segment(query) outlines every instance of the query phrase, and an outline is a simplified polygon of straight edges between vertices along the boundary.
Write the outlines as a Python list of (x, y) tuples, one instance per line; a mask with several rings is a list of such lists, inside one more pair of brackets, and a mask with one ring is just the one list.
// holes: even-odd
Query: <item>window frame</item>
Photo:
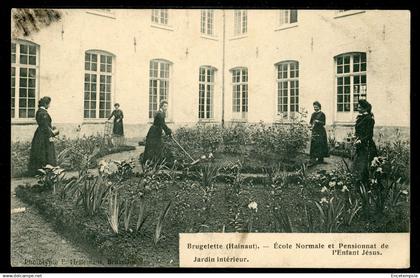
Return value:
[(233, 20), (234, 25), (233, 28), (233, 37), (244, 37), (248, 35), (248, 14), (246, 9), (236, 9), (232, 12), (234, 13)]
[[(364, 74), (365, 83), (365, 87), (363, 90), (364, 92), (362, 97), (359, 96), (359, 99), (367, 99), (368, 93), (368, 53), (361, 51), (353, 51), (339, 54), (334, 57), (334, 112), (336, 116), (336, 122), (349, 122), (354, 120), (354, 116), (359, 112), (355, 108), (358, 104), (354, 102), (355, 98), (354, 89), (354, 77), (359, 75), (359, 84), (363, 84), (362, 81), (362, 77)], [(349, 102), (350, 106), (350, 111), (338, 111), (338, 85), (339, 87), (338, 80), (341, 77), (349, 77), (350, 79), (349, 83), (350, 91), (350, 98)], [(350, 72), (337, 73), (338, 63), (338, 58), (346, 56), (350, 56), (350, 60), (349, 64)], [(362, 63), (362, 55), (365, 55), (365, 70), (356, 72), (354, 70), (354, 58), (356, 55), (360, 55), (360, 63), (358, 63), (361, 70)], [(344, 99), (344, 85), (343, 88), (343, 105), (345, 104)], [(344, 72), (344, 66), (343, 69)]]
[[(15, 44), (16, 47), (15, 52), (15, 59), (14, 64), (11, 60), (11, 70), (10, 79), (12, 76), (12, 69), (15, 68), (15, 74), (14, 83), (13, 85), (11, 79), (11, 93), (12, 89), (12, 84), (14, 87), (14, 101), (12, 99), (12, 95), (10, 95), (11, 105), (13, 101), (14, 103), (14, 115), (12, 118), (12, 112), (10, 109), (11, 121), (12, 124), (31, 124), (36, 122), (35, 119), (37, 108), (37, 102), (40, 97), (39, 86), (40, 88), (40, 45), (30, 41), (19, 39), (11, 40), (11, 49), (10, 53), (12, 56), (12, 44)], [(34, 117), (20, 117), (19, 113), (20, 103), (20, 72), (22, 68), (31, 69), (35, 69), (36, 73), (35, 72), (34, 105), (33, 107), (34, 111)], [(34, 46), (36, 53), (36, 60), (35, 65), (25, 64), (20, 64), (20, 45)], [(28, 104), (25, 108), (28, 109)], [(9, 109), (13, 108), (10, 105)]]
[[(101, 122), (110, 116), (100, 117), (100, 97), (101, 75), (111, 76), (110, 100), (110, 108), (109, 113), (112, 113), (112, 108), (114, 103), (115, 97), (115, 81), (116, 55), (108, 51), (104, 50), (91, 49), (84, 52), (83, 73), (83, 118), (83, 122), (89, 123), (90, 122)], [(96, 93), (95, 118), (85, 117), (85, 102), (87, 101), (85, 97), (85, 87), (86, 79), (85, 81), (86, 74), (96, 74)], [(88, 70), (86, 68), (86, 54), (97, 54), (97, 62), (96, 60), (97, 67), (96, 71)], [(100, 72), (101, 60), (101, 55), (107, 56), (111, 56), (111, 73), (105, 72)]]
[[(275, 68), (276, 80), (275, 109), (275, 116), (276, 120), (281, 121), (290, 121), (296, 114), (300, 112), (300, 65), (299, 61), (295, 60), (284, 60), (274, 64)], [(286, 113), (279, 111), (280, 103), (279, 105), (280, 94), (280, 82), (287, 82), (287, 109)], [(284, 66), (282, 65), (287, 65), (287, 78), (279, 78), (279, 66)], [(295, 102), (292, 104), (292, 97), (291, 93), (292, 89), (291, 82), (297, 82), (297, 86), (294, 87), (295, 91), (295, 95), (293, 97), (295, 98)], [(292, 63), (294, 66), (294, 70), (295, 76), (291, 78), (291, 67)], [(291, 111), (292, 106), (298, 106), (294, 108), (294, 111)]]
[(105, 17), (113, 19), (116, 19), (115, 11), (112, 9), (90, 9), (86, 11), (86, 13), (99, 16)]
[[(231, 109), (232, 115), (232, 121), (248, 121), (249, 105), (249, 72), (248, 67), (236, 67), (231, 69), (230, 70), (231, 74), (231, 78), (232, 98), (231, 97), (232, 103)], [(235, 111), (235, 106), (236, 108), (235, 101), (235, 86), (239, 86), (239, 96), (240, 94), (239, 101), (239, 112)], [(234, 74), (236, 71), (240, 71), (239, 78), (239, 82), (234, 82)], [(244, 69), (246, 72), (246, 81), (243, 81), (243, 73)], [(246, 85), (246, 96), (244, 101), (244, 93), (243, 86)], [(246, 111), (243, 111), (244, 103), (246, 103)]]
[[(278, 10), (277, 17), (277, 23), (275, 29), (276, 30), (280, 30), (287, 29), (295, 27), (297, 27), (299, 22), (299, 10), (295, 9), (281, 9), (283, 10)], [(290, 22), (291, 20), (292, 15), (292, 11), (296, 11), (296, 21), (294, 22)], [(286, 18), (287, 16), (287, 22), (283, 23), (281, 22), (282, 18)], [(288, 13), (286, 16), (285, 13)]]
[[(161, 29), (161, 30), (174, 31), (174, 29), (172, 25), (171, 24), (171, 19), (170, 21), (171, 16), (170, 9), (151, 9), (151, 16), (150, 20), (151, 24), (150, 26), (154, 28)], [(167, 15), (166, 23), (162, 23), (161, 20), (162, 11), (166, 11), (166, 17)], [(153, 14), (157, 11), (159, 13), (158, 18), (159, 18), (158, 21), (154, 21), (154, 17), (157, 17)]]
[[(157, 94), (156, 98), (156, 110), (152, 111), (151, 110), (153, 104), (150, 103), (151, 99), (151, 81), (153, 80), (162, 81), (166, 81), (168, 85), (166, 93), (166, 99), (169, 105), (166, 117), (167, 121), (172, 121), (172, 107), (171, 102), (172, 98), (171, 95), (173, 67), (173, 63), (166, 59), (159, 58), (149, 59), (149, 63), (148, 72), (149, 70), (148, 79), (148, 84), (149, 82), (148, 88), (149, 92), (148, 93), (148, 107), (147, 111), (148, 115), (147, 116), (149, 123), (153, 121), (155, 112), (159, 110), (160, 98), (160, 94), (161, 88), (160, 86), (161, 82), (156, 82), (157, 85), (156, 90)], [(161, 78), (160, 74), (161, 70), (161, 64), (164, 63), (168, 65), (168, 78)], [(157, 62), (158, 66), (157, 71), (159, 76), (155, 77), (151, 76), (151, 62)]]
[[(200, 14), (200, 33), (202, 36), (211, 37), (211, 38), (216, 37), (215, 26), (215, 10), (213, 9), (201, 9)], [(209, 26), (211, 26), (211, 33), (209, 33)], [(211, 12), (211, 18), (209, 15)], [(210, 23), (211, 21), (211, 25), (209, 25)]]
[(336, 10), (334, 16), (334, 18), (340, 18), (349, 16), (359, 14), (367, 12), (364, 10)]
[[(215, 94), (216, 74), (217, 70), (215, 67), (211, 66), (204, 65), (199, 67), (199, 82), (198, 110), (198, 119), (200, 122), (207, 121), (214, 121), (215, 117), (215, 111), (214, 107), (215, 101), (214, 102)], [(200, 109), (201, 104), (200, 100), (202, 99), (201, 95), (201, 91), (200, 89), (201, 85), (204, 85), (204, 111), (201, 113), (204, 113), (204, 117), (200, 117), (201, 110)], [(210, 99), (210, 117), (206, 116), (208, 111), (207, 108), (207, 100)], [(207, 81), (208, 71), (211, 71), (212, 75), (212, 81)], [(205, 79), (203, 82), (201, 79), (201, 70), (204, 69), (205, 71), (204, 77)], [(210, 93), (208, 92), (207, 87), (207, 86), (211, 86), (211, 90)], [(210, 94), (210, 97), (207, 96)]]

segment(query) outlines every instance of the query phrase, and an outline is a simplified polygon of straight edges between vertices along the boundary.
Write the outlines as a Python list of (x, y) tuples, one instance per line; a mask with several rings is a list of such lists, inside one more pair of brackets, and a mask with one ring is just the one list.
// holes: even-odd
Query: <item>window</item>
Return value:
[(161, 24), (164, 25), (168, 25), (168, 9), (153, 9), (152, 12), (152, 18), (151, 18), (153, 23)]
[(248, 72), (247, 68), (238, 68), (232, 70), (233, 97), (233, 102), (232, 100), (233, 108), (233, 117), (235, 118), (246, 119), (248, 110)]
[(298, 16), (297, 10), (280, 10), (279, 13), (279, 26), (295, 23), (298, 21), (297, 18), (297, 14)]
[(149, 73), (150, 77), (149, 84), (149, 117), (151, 120), (154, 116), (154, 112), (158, 110), (160, 101), (164, 100), (168, 100), (169, 94), (169, 72), (170, 62), (163, 60), (151, 60), (150, 63)]
[(85, 68), (84, 91), (84, 119), (100, 119), (109, 117), (111, 110), (111, 97), (113, 73), (113, 63), (114, 55), (99, 51), (87, 51), (85, 54)]
[(213, 99), (214, 87), (215, 69), (211, 67), (202, 66), (199, 70), (199, 119), (213, 119)]
[(201, 32), (202, 34), (211, 35), (211, 36), (214, 35), (214, 11), (212, 10), (201, 10)]
[(247, 11), (245, 10), (235, 10), (234, 13), (234, 34), (235, 36), (245, 34), (247, 33)]
[(336, 64), (337, 107), (337, 112), (344, 112), (357, 111), (357, 104), (359, 99), (366, 98), (367, 92), (367, 79), (366, 70), (367, 64), (366, 57), (366, 53), (349, 53), (340, 55), (335, 58)]
[(339, 18), (348, 16), (358, 14), (365, 13), (365, 11), (363, 10), (336, 10), (335, 14), (335, 18)]
[(296, 61), (288, 61), (284, 62), (281, 62), (276, 65), (277, 69), (277, 114), (282, 116), (285, 119), (289, 119), (294, 113), (299, 111), (299, 63)]
[(20, 41), (11, 42), (11, 117), (17, 119), (35, 118), (36, 100), (38, 97), (38, 88), (37, 84), (39, 77), (39, 47), (33, 43)]

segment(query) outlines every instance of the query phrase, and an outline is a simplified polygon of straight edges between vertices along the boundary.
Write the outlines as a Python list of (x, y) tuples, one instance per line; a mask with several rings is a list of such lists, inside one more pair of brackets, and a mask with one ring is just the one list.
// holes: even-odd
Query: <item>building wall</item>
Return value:
[[(53, 100), (50, 113), (56, 126), (67, 136), (79, 136), (103, 132), (103, 120), (83, 120), (84, 55), (86, 50), (103, 50), (115, 55), (113, 82), (113, 103), (119, 102), (124, 113), (125, 134), (127, 138), (135, 139), (144, 137), (148, 128), (149, 63), (151, 59), (165, 59), (172, 63), (170, 71), (169, 107), (168, 123), (174, 128), (198, 122), (198, 79), (200, 66), (207, 65), (216, 67), (214, 95), (214, 122), (220, 122), (222, 118), (223, 62), (223, 12), (226, 16), (225, 77), (225, 98), (224, 115), (227, 122), (232, 119), (232, 77), (230, 69), (239, 66), (248, 67), (249, 85), (249, 122), (272, 122), (276, 120), (276, 72), (275, 63), (286, 60), (295, 60), (299, 61), (300, 107), (312, 113), (313, 100), (319, 100), (327, 117), (327, 124), (347, 131), (350, 127), (340, 128), (355, 121), (355, 114), (338, 115), (335, 111), (335, 95), (334, 56), (345, 52), (360, 51), (367, 53), (368, 100), (372, 103), (377, 126), (409, 128), (410, 103), (409, 56), (410, 48), (409, 11), (368, 11), (339, 18), (334, 10), (299, 10), (298, 23), (290, 28), (281, 29), (276, 26), (278, 10), (248, 10), (248, 33), (240, 38), (233, 36), (233, 10), (215, 10), (215, 37), (208, 37), (200, 34), (200, 10), (169, 10), (169, 27), (161, 28), (151, 23), (151, 10), (113, 10), (111, 14), (94, 10), (63, 10), (62, 20), (24, 39), (40, 45), (40, 71), (39, 88), (40, 96), (50, 95)], [(12, 124), (12, 141), (29, 141), (36, 127), (35, 122), (31, 120)]]

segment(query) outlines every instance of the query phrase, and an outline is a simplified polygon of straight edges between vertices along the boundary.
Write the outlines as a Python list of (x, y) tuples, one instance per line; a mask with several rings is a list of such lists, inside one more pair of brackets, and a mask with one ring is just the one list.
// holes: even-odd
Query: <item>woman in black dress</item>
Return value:
[(108, 122), (112, 117), (114, 117), (113, 128), (113, 135), (118, 138), (117, 142), (117, 146), (121, 144), (120, 139), (124, 136), (123, 119), (124, 118), (123, 111), (118, 108), (120, 107), (119, 103), (115, 103), (114, 106), (115, 109), (113, 110), (111, 114), (108, 118)]
[(324, 158), (329, 156), (327, 137), (326, 131), (324, 126), (325, 126), (326, 119), (325, 115), (321, 110), (321, 105), (318, 101), (314, 101), (313, 106), (315, 111), (312, 115), (310, 121), (311, 128), (312, 132), (310, 150), (310, 154), (311, 164), (320, 163), (324, 163)]
[(58, 135), (58, 131), (54, 129), (51, 124), (52, 120), (47, 110), (50, 106), (51, 98), (46, 96), (39, 100), (38, 104), (39, 108), (35, 116), (38, 126), (36, 130), (32, 141), (28, 169), (28, 173), (33, 176), (37, 174), (37, 170), (42, 168), (48, 164), (55, 167), (57, 163), (54, 142), (53, 138)]
[(373, 140), (373, 131), (375, 122), (374, 117), (371, 111), (372, 107), (370, 103), (363, 99), (358, 101), (358, 108), (359, 114), (357, 117), (355, 127), (355, 141), (354, 145), (356, 150), (352, 168), (354, 177), (359, 181), (364, 182), (368, 181), (369, 175), (369, 166), (374, 157), (377, 156), (377, 149), (375, 144)]
[(150, 160), (153, 163), (159, 163), (162, 159), (163, 140), (162, 137), (162, 129), (166, 135), (172, 136), (172, 132), (170, 128), (169, 129), (165, 123), (165, 119), (168, 103), (165, 99), (160, 104), (160, 109), (155, 115), (153, 124), (150, 128), (147, 134), (146, 138), (145, 149), (143, 157), (141, 160), (143, 164)]

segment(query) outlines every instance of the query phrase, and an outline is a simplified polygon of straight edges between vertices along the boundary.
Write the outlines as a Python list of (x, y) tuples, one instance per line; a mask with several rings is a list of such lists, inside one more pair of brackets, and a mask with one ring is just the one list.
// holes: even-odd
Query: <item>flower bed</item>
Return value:
[[(264, 168), (281, 167), (289, 171), (299, 169), (308, 158), (303, 152), (307, 144), (309, 137), (307, 125), (302, 119), (298, 119), (288, 124), (237, 124), (230, 127), (223, 128), (217, 125), (208, 125), (199, 124), (191, 128), (179, 128), (174, 135), (176, 139), (188, 152), (195, 160), (210, 154), (216, 158), (216, 163), (223, 165), (238, 161), (242, 162), (244, 171), (250, 173), (263, 173), (267, 170)], [(170, 164), (177, 160), (178, 164), (191, 163), (191, 159), (177, 146), (175, 142), (168, 137), (164, 137), (164, 153), (166, 162)]]
[(56, 168), (46, 169), (38, 185), (27, 187), (21, 186), (16, 189), (16, 195), (25, 202), (35, 205), (48, 220), (56, 224), (62, 232), (89, 247), (93, 252), (112, 264), (118, 257), (118, 262), (123, 265), (147, 267), (165, 267), (178, 266), (178, 247), (179, 233), (212, 232), (407, 232), (409, 228), (409, 186), (396, 175), (389, 175), (387, 160), (378, 158), (372, 165), (372, 181), (363, 188), (355, 185), (346, 167), (330, 172), (321, 172), (309, 175), (304, 168), (296, 172), (287, 172), (280, 168), (267, 172), (264, 182), (244, 178), (242, 165), (238, 163), (233, 165), (221, 176), (222, 169), (215, 162), (201, 165), (197, 172), (181, 172), (159, 166), (150, 167), (141, 175), (133, 176), (127, 163), (118, 162), (117, 170), (112, 173), (107, 170), (110, 165), (102, 164), (97, 178), (86, 173), (79, 177), (68, 180), (62, 177), (63, 172)]
[[(96, 159), (109, 154), (127, 151), (134, 150), (135, 146), (116, 146), (114, 147), (104, 142), (102, 135), (91, 136), (74, 139), (70, 139), (65, 137), (55, 143), (56, 152), (58, 156), (58, 162), (61, 167), (67, 170), (75, 170), (78, 168), (81, 161), (80, 154), (92, 153), (95, 148), (98, 148), (98, 151), (92, 159), (92, 163), (90, 167), (96, 167)], [(14, 142), (11, 147), (11, 173), (12, 177), (22, 177), (26, 175), (31, 145), (31, 142)], [(66, 159), (61, 159), (64, 157), (63, 152), (68, 149), (77, 150), (78, 153), (73, 152), (66, 155)]]

